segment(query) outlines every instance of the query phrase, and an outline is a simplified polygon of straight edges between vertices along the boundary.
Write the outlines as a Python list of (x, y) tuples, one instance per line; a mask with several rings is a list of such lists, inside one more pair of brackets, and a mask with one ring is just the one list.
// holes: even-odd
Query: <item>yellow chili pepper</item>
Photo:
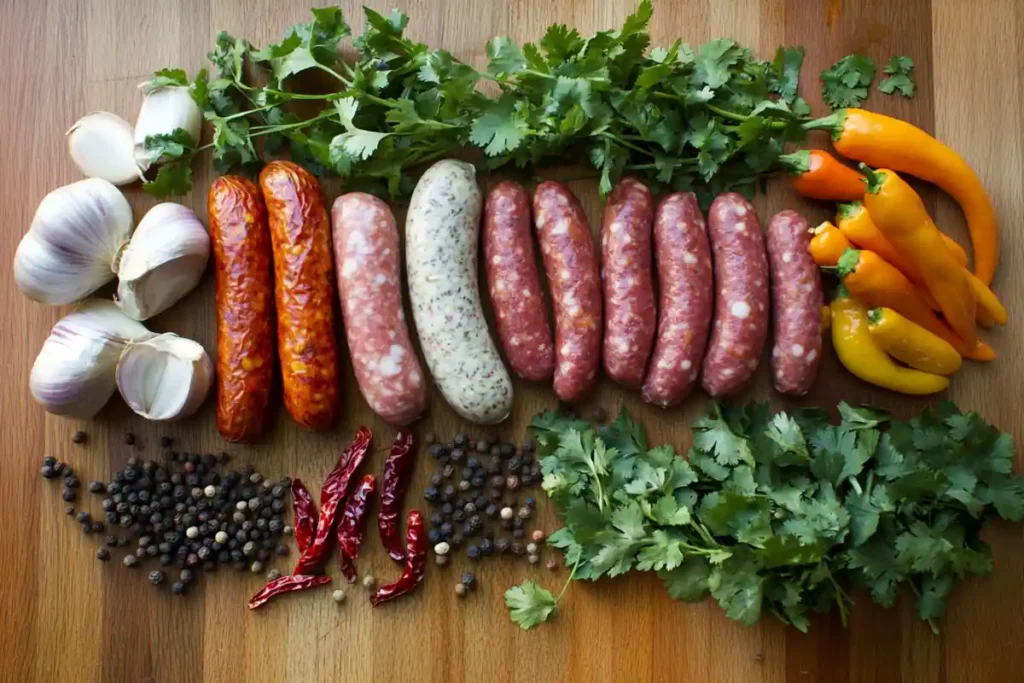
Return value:
[(946, 377), (899, 366), (877, 345), (868, 329), (867, 311), (863, 305), (851, 297), (844, 287), (840, 287), (831, 304), (833, 346), (842, 364), (853, 374), (864, 381), (898, 392), (911, 395), (926, 395), (940, 392), (946, 389), (949, 383)]
[(957, 371), (961, 366), (962, 358), (949, 343), (891, 309), (882, 307), (868, 310), (869, 331), (874, 341), (888, 354), (915, 369), (939, 375), (949, 375)]
[(840, 257), (851, 245), (848, 239), (830, 221), (825, 221), (812, 230), (813, 235), (809, 245), (809, 251), (816, 264), (820, 266), (836, 266)]
[(949, 252), (917, 193), (892, 170), (884, 169), (873, 171), (862, 164), (867, 180), (867, 191), (864, 198), (864, 204), (875, 224), (886, 238), (910, 260), (921, 275), (928, 290), (938, 303), (946, 320), (960, 338), (970, 347), (977, 343), (976, 300), (969, 280), (963, 268)]

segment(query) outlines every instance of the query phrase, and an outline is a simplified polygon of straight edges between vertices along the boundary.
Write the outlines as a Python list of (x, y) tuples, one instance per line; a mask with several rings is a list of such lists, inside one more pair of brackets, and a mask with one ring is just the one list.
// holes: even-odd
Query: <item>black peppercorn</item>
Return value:
[(164, 581), (165, 577), (164, 572), (157, 570), (152, 570), (148, 575), (148, 581), (154, 585), (158, 585)]
[(428, 532), (428, 539), (429, 543), (433, 545), (438, 543), (442, 541), (443, 537), (442, 532), (438, 529), (430, 529)]
[(49, 467), (54, 467), (57, 463), (56, 457), (50, 456), (46, 456), (43, 460), (43, 465)]
[(166, 436), (162, 436), (160, 439), (160, 446), (165, 449), (170, 447), (174, 441), (170, 437)]
[(65, 514), (69, 516), (71, 516), (75, 515), (75, 508), (72, 506), (66, 506), (65, 509)]
[(275, 555), (283, 557), (288, 555), (290, 551), (287, 545), (280, 544), (275, 547)]
[(101, 561), (108, 561), (110, 557), (110, 554), (106, 547), (100, 547), (96, 552), (96, 558)]
[(457, 464), (461, 462), (465, 457), (465, 452), (460, 448), (456, 447), (451, 450), (450, 457), (450, 461)]
[(440, 443), (434, 443), (429, 446), (428, 451), (432, 457), (437, 458), (444, 454), (445, 449)]
[(77, 495), (73, 489), (65, 488), (62, 494), (62, 499), (67, 502), (71, 502), (76, 501)]
[(484, 536), (480, 543), (480, 549), (481, 553), (485, 556), (490, 556), (493, 552), (494, 548), (494, 544), (492, 540)]
[(130, 446), (135, 444), (136, 438), (134, 434), (130, 432), (126, 432), (124, 436), (124, 443)]
[(439, 492), (437, 488), (433, 486), (430, 486), (424, 489), (423, 495), (424, 499), (430, 502), (436, 502), (439, 500), (440, 496)]
[(467, 549), (467, 556), (471, 559), (478, 559), (481, 554), (480, 548), (474, 544), (470, 544)]
[(86, 432), (80, 430), (73, 433), (71, 441), (75, 444), (84, 444), (87, 438)]
[(519, 556), (523, 555), (524, 551), (523, 543), (522, 545), (519, 541), (514, 541), (509, 544), (509, 549), (512, 554)]
[(89, 525), (91, 533), (103, 533), (106, 527), (104, 523), (99, 521), (94, 521)]
[(490, 485), (494, 488), (499, 489), (503, 488), (505, 484), (505, 479), (502, 475), (498, 474), (491, 477), (489, 481)]
[(521, 539), (525, 537), (525, 530), (522, 528), (515, 528), (512, 532), (513, 538), (517, 539)]
[(187, 589), (185, 583), (179, 581), (173, 583), (171, 587), (172, 593), (176, 595), (184, 595)]
[(509, 543), (508, 539), (504, 538), (498, 538), (493, 542), (494, 546), (494, 550), (499, 554), (505, 554), (509, 549)]
[(439, 527), (444, 522), (444, 518), (440, 512), (434, 512), (430, 518), (430, 522), (433, 527)]
[(460, 583), (464, 585), (468, 588), (474, 588), (475, 584), (475, 577), (473, 572), (467, 571), (463, 571), (460, 577)]
[(68, 488), (75, 489), (79, 488), (80, 484), (79, 480), (73, 476), (66, 476), (64, 480), (64, 485)]
[(441, 510), (442, 514), (449, 517), (452, 513), (454, 508), (450, 502), (446, 502), (442, 505)]
[(453, 525), (447, 522), (441, 526), (440, 531), (443, 537), (447, 538), (451, 536), (454, 530)]

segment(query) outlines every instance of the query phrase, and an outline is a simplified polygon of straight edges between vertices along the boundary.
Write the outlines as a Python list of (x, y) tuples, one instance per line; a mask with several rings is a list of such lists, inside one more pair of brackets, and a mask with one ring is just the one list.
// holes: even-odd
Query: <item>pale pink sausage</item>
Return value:
[(706, 225), (694, 193), (675, 193), (663, 198), (658, 207), (654, 224), (655, 257), (659, 282), (659, 319), (657, 337), (647, 376), (642, 387), (642, 397), (647, 402), (664, 407), (680, 403), (696, 384), (707, 343), (713, 306), (712, 265)]
[(555, 314), (555, 345), (556, 363), (554, 375), (554, 390), (559, 399), (568, 402), (580, 401), (594, 387), (600, 365), (602, 322), (602, 309), (599, 266), (588, 222), (580, 204), (568, 188), (554, 181), (544, 181), (536, 188), (533, 198), (534, 217)]
[(484, 211), (483, 250), (490, 298), (502, 347), (510, 366), (516, 375), (531, 381), (551, 380), (554, 370), (554, 351), (551, 328), (546, 312), (533, 248), (529, 197), (521, 185), (512, 181), (504, 181), (494, 186), (487, 194)]
[(814, 384), (822, 353), (821, 308), (823, 300), (819, 271), (809, 252), (810, 236), (807, 222), (797, 211), (785, 210), (775, 215), (770, 221), (767, 233), (767, 249), (771, 273), (774, 345), (771, 358), (773, 382), (776, 390), (784, 394), (798, 396), (806, 394)]
[(709, 234), (713, 258), (716, 295), (714, 319), (708, 351), (703, 364), (702, 387), (713, 397), (733, 395), (742, 389), (757, 368), (767, 335), (769, 295), (768, 266), (761, 226), (753, 206), (738, 193), (719, 194), (709, 209)]
[(605, 324), (603, 351), (603, 366), (606, 376), (626, 387), (636, 389), (642, 385), (654, 338), (657, 317), (652, 276), (652, 242), (653, 201), (649, 188), (633, 178), (623, 178), (611, 192), (604, 210), (601, 235), (602, 253), (602, 281), (604, 294)]
[(347, 342), (360, 391), (373, 411), (392, 424), (400, 426), (410, 423), (424, 412), (426, 405), (426, 383), (420, 363), (411, 343), (401, 299), (402, 284), (399, 235), (393, 215), (387, 204), (372, 195), (357, 192), (339, 196), (332, 208), (333, 240), (339, 292)]

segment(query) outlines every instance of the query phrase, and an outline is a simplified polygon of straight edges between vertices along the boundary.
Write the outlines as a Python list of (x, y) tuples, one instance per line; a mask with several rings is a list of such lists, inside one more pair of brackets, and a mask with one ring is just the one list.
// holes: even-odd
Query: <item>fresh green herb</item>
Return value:
[(881, 81), (878, 87), (881, 92), (888, 94), (898, 92), (905, 97), (910, 98), (914, 96), (916, 85), (911, 76), (914, 66), (912, 59), (906, 56), (896, 56), (891, 58), (888, 64), (883, 70), (889, 76)]
[(859, 54), (852, 54), (842, 58), (821, 74), (822, 88), (822, 95), (826, 103), (834, 109), (859, 106), (868, 96), (868, 88), (873, 80), (876, 72), (876, 65), (869, 57)]
[[(568, 580), (613, 577), (633, 570), (658, 572), (672, 598), (694, 601), (711, 595), (731, 618), (752, 625), (766, 612), (806, 632), (811, 612), (838, 608), (845, 625), (850, 601), (845, 585), (862, 585), (881, 606), (893, 605), (902, 586), (917, 595), (918, 612), (934, 629), (956, 580), (991, 571), (991, 554), (979, 535), (983, 520), (993, 515), (1019, 522), (1024, 516), (1024, 480), (1010, 473), (1014, 454), (1011, 437), (947, 402), (908, 421), (891, 420), (884, 412), (841, 403), (839, 425), (831, 424), (821, 409), (772, 414), (765, 404), (712, 404), (708, 415), (694, 424), (694, 446), (684, 460), (670, 446), (648, 447), (643, 427), (623, 412), (615, 423), (597, 432), (585, 422), (550, 412), (537, 417), (530, 428), (539, 443), (544, 489), (557, 505), (564, 527), (550, 536), (547, 543), (562, 550), (573, 570)], [(530, 581), (505, 593), (512, 620), (529, 629), (552, 615), (566, 588), (557, 598)]]

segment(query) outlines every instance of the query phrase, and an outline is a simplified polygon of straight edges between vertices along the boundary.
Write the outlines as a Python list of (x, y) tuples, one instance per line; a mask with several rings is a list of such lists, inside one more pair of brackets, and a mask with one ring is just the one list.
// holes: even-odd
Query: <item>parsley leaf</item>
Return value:
[(888, 64), (883, 70), (889, 76), (881, 81), (878, 86), (880, 91), (886, 94), (898, 92), (905, 97), (910, 98), (915, 94), (916, 85), (911, 76), (914, 66), (912, 59), (905, 56), (896, 56), (891, 58)]
[(525, 581), (520, 585), (509, 588), (505, 594), (505, 602), (509, 609), (511, 619), (523, 629), (529, 629), (547, 620), (555, 610), (557, 603), (553, 595), (547, 590), (530, 581)]
[(160, 165), (156, 177), (152, 180), (143, 183), (143, 189), (146, 193), (158, 197), (165, 197), (186, 194), (192, 187), (192, 171), (188, 160), (179, 160)]
[(860, 54), (851, 54), (839, 60), (829, 68), (821, 73), (822, 89), (822, 96), (826, 103), (834, 109), (859, 106), (868, 95), (868, 89), (875, 76), (876, 66), (872, 59)]

